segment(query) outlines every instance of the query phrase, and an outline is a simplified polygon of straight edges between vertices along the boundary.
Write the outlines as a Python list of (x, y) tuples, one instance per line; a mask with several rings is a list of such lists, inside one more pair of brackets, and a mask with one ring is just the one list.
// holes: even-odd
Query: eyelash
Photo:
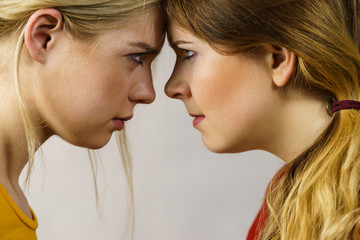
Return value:
[(145, 58), (145, 56), (149, 53), (145, 52), (144, 53), (140, 53), (134, 54), (129, 55), (130, 60), (134, 62), (139, 65), (143, 66), (144, 65), (143, 58)]
[[(195, 51), (189, 50), (184, 49), (184, 54), (185, 56), (184, 60), (189, 60), (190, 59), (197, 54)], [(192, 55), (189, 55), (190, 54)]]
[(143, 55), (139, 54), (136, 54), (138, 55), (132, 55), (131, 57), (132, 61), (139, 65), (143, 66), (143, 61), (141, 60), (141, 56)]

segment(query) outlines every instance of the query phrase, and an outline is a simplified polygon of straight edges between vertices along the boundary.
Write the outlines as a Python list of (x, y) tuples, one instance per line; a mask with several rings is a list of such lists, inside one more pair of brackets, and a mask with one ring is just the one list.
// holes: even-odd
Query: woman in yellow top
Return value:
[(45, 1), (33, 0), (13, 0), (0, 2), (0, 137), (0, 239), (36, 239), (37, 220), (30, 208), (18, 182), (19, 174), (28, 162), (30, 172), (34, 159), (34, 154), (41, 144), (51, 136), (56, 134), (72, 144), (92, 149), (101, 148), (108, 142), (113, 132), (122, 130), (126, 121), (132, 118), (134, 106), (138, 103), (152, 103), (155, 97), (150, 67), (152, 61), (159, 52), (163, 43), (164, 21), (160, 6), (160, 0), (49, 0)]

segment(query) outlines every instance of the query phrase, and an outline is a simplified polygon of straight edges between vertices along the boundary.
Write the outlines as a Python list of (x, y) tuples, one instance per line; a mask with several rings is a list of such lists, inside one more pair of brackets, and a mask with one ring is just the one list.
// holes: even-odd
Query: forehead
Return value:
[(128, 26), (127, 28), (131, 30), (132, 29), (141, 29), (148, 32), (152, 32), (155, 31), (155, 33), (163, 33), (165, 29), (165, 17), (163, 11), (159, 10), (161, 9), (157, 7), (153, 7), (148, 9), (147, 9), (135, 16), (133, 16), (132, 21)]
[(187, 44), (194, 46), (198, 48), (202, 48), (207, 49), (211, 47), (204, 41), (196, 36), (191, 32), (181, 27), (177, 24), (169, 24), (167, 31), (168, 31), (168, 40), (171, 46), (173, 47), (177, 47), (178, 45)]
[(174, 42), (179, 40), (186, 41), (200, 41), (200, 39), (199, 39), (187, 30), (179, 26), (178, 24), (174, 23), (170, 23), (167, 28), (169, 42)]
[(154, 7), (146, 10), (137, 16), (133, 17), (133, 20), (125, 27), (120, 27), (117, 29), (109, 30), (100, 35), (97, 40), (98, 44), (100, 42), (106, 44), (124, 44), (130, 41), (133, 42), (145, 42), (150, 45), (155, 47), (160, 44), (164, 34), (164, 17), (161, 11), (157, 8)]

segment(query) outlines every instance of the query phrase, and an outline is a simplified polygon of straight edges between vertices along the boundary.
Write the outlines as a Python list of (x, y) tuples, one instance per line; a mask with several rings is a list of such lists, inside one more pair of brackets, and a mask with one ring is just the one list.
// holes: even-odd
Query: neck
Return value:
[(6, 96), (1, 103), (0, 106), (2, 110), (0, 114), (1, 123), (0, 136), (0, 182), (9, 182), (13, 185), (17, 185), (18, 178), (22, 170), (27, 162), (28, 156), (26, 148), (25, 135), (24, 129), (19, 112), (17, 110), (17, 104), (15, 104), (14, 99), (10, 97), (8, 91), (6, 95), (4, 92), (4, 87), (1, 90), (2, 96)]
[(279, 119), (277, 131), (272, 137), (270, 148), (272, 153), (273, 153), (288, 163), (292, 161), (314, 143), (317, 139), (330, 123), (331, 119), (326, 110), (325, 103), (322, 101), (313, 97), (301, 95), (302, 96), (293, 96), (286, 100), (280, 111), (278, 119)]
[[(10, 45), (1, 43), (0, 52), (3, 53), (2, 58), (0, 61), (0, 110), (0, 183), (13, 186), (18, 188), (18, 180), (21, 172), (28, 161), (29, 156), (26, 141), (26, 135), (23, 121), (19, 109), (19, 107), (13, 79), (13, 53), (5, 54), (9, 51), (4, 50), (4, 48), (10, 49)], [(42, 128), (37, 127), (37, 135), (41, 145), (48, 137)], [(36, 121), (33, 122), (37, 125)]]

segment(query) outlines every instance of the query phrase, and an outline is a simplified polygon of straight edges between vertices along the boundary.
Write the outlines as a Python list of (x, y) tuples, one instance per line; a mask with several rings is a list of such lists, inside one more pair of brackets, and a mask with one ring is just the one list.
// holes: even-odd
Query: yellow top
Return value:
[(36, 217), (31, 208), (31, 212), (34, 219), (31, 219), (21, 211), (19, 207), (15, 203), (7, 192), (5, 188), (0, 184), (0, 240), (37, 240), (36, 234), (36, 230), (38, 226), (38, 222)]

